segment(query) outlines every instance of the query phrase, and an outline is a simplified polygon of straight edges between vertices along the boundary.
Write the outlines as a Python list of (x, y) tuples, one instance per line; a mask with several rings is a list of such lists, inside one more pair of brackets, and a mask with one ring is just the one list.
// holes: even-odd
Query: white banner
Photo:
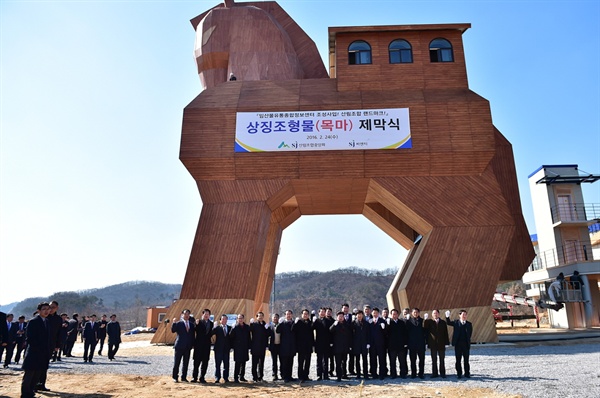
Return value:
[(236, 129), (235, 152), (267, 152), (329, 150), (405, 149), (412, 148), (408, 107), (393, 109), (345, 110), (319, 111), (261, 112), (238, 112), (236, 116)]

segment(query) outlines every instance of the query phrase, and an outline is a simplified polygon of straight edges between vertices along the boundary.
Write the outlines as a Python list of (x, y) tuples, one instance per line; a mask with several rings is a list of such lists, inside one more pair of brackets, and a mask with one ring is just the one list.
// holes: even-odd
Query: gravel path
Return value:
[[(583, 397), (596, 398), (600, 397), (600, 347), (599, 338), (565, 342), (546, 342), (526, 344), (477, 345), (471, 348), (471, 369), (473, 376), (469, 379), (458, 380), (455, 376), (454, 365), (454, 353), (452, 348), (448, 349), (446, 364), (448, 378), (431, 380), (427, 375), (425, 380), (415, 379), (374, 381), (369, 379), (368, 384), (384, 384), (392, 387), (396, 384), (406, 384), (439, 387), (462, 385), (495, 389), (510, 394), (519, 394), (527, 398), (555, 396), (566, 397)], [(82, 362), (81, 358), (64, 358), (62, 363), (51, 363), (50, 373), (99, 373), (124, 374), (145, 376), (170, 375), (173, 364), (173, 357), (169, 355), (119, 357), (117, 354), (117, 359), (111, 362), (104, 356), (96, 356), (92, 364)], [(272, 380), (270, 356), (267, 356), (265, 367), (265, 380)], [(214, 364), (211, 360), (207, 375), (208, 382), (214, 381)], [(313, 355), (311, 366), (311, 378), (316, 380), (315, 367), (316, 355)], [(426, 360), (426, 374), (430, 373), (430, 359), (427, 353)], [(246, 378), (251, 380), (250, 362), (247, 362)], [(191, 360), (187, 379), (191, 379), (192, 361)], [(12, 365), (6, 372), (19, 372)], [(347, 383), (360, 383), (351, 378)], [(235, 363), (231, 360), (230, 375)], [(323, 383), (336, 384), (335, 380)], [(314, 381), (307, 385), (321, 383)]]

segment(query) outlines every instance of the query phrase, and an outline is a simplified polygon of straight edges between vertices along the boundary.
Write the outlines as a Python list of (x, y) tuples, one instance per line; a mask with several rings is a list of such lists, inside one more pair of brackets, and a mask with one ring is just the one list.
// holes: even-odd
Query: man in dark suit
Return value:
[[(413, 308), (410, 319), (406, 322), (408, 339), (408, 346), (411, 365), (411, 378), (416, 378), (417, 376), (422, 379), (424, 379), (424, 374), (425, 356), (427, 336), (427, 332), (423, 327), (423, 318), (420, 317), (420, 310), (417, 308)], [(417, 357), (418, 359), (418, 374), (417, 371)]]
[(3, 342), (2, 346), (0, 348), (0, 360), (2, 356), (2, 352), (4, 349), (6, 353), (5, 355), (4, 368), (8, 368), (12, 360), (15, 344), (16, 346), (17, 331), (17, 327), (16, 323), (13, 323), (13, 314), (8, 313), (6, 316), (5, 325), (6, 323), (6, 335)]
[(392, 379), (398, 378), (397, 364), (399, 360), (400, 364), (400, 376), (405, 377), (406, 373), (403, 374), (403, 369), (402, 358), (404, 358), (404, 368), (406, 369), (407, 365), (406, 360), (406, 356), (404, 352), (407, 340), (407, 333), (405, 320), (399, 318), (399, 311), (396, 309), (391, 309), (391, 317), (388, 321), (388, 338), (387, 342), (388, 346), (388, 354), (390, 365), (390, 374)]
[(25, 322), (25, 317), (26, 316), (22, 315), (18, 317), (18, 321), (16, 324), (16, 341), (15, 345), (16, 349), (15, 360), (15, 364), (19, 364), (21, 357), (21, 355), (24, 350), (26, 346), (26, 332), (27, 322)]
[[(278, 361), (280, 366), (281, 365), (280, 348), (280, 334), (275, 331), (279, 323), (279, 314), (275, 313), (272, 317), (272, 321), (269, 325), (270, 332), (269, 341), (269, 349), (271, 356), (272, 363), (272, 367), (273, 381), (279, 380), (278, 373)], [(279, 367), (279, 373), (283, 379), (281, 372), (281, 366)]]
[(201, 383), (206, 383), (205, 376), (207, 371), (209, 358), (210, 358), (211, 338), (212, 335), (213, 323), (210, 319), (211, 311), (208, 309), (204, 309), (202, 313), (202, 318), (197, 321), (195, 335), (193, 361), (193, 369), (192, 382), (198, 381)]
[[(335, 367), (335, 358), (332, 347), (333, 347), (333, 341), (330, 345), (330, 349), (329, 364), (328, 368), (329, 372), (329, 376), (333, 376)], [(328, 320), (331, 328), (331, 326), (335, 321), (333, 313), (333, 309), (331, 307), (327, 307), (326, 310), (326, 317)]]
[(89, 321), (85, 323), (82, 333), (82, 337), (84, 340), (84, 362), (88, 362), (93, 363), (93, 358), (94, 352), (98, 339), (97, 335), (99, 326), (95, 313), (91, 316)]
[[(62, 324), (62, 319), (58, 312), (59, 304), (56, 300), (50, 301), (50, 309), (49, 314), (46, 319), (49, 330), (49, 346), (50, 352), (49, 354), (51, 359), (55, 357), (60, 348), (60, 344), (59, 337)], [(51, 391), (46, 387), (47, 373), (47, 368), (40, 376), (36, 389), (40, 391)]]
[[(361, 310), (357, 310), (356, 318), (352, 323), (353, 334), (352, 355), (351, 361), (355, 361), (355, 367), (358, 380), (359, 379), (364, 376), (365, 379), (368, 379), (368, 372), (369, 374), (367, 358), (371, 340), (371, 325), (364, 318), (364, 312)], [(360, 364), (362, 358), (362, 375), (361, 372), (361, 366)]]
[(315, 349), (317, 356), (317, 363), (316, 367), (318, 380), (329, 380), (329, 359), (331, 352), (331, 344), (332, 344), (330, 328), (333, 323), (331, 319), (326, 316), (327, 309), (324, 307), (319, 308), (319, 315), (313, 323), (313, 328), (315, 331)]
[[(427, 343), (430, 349), (432, 364), (432, 378), (440, 377), (445, 378), (446, 377), (445, 366), (445, 348), (449, 343), (448, 331), (446, 322), (439, 317), (439, 310), (436, 309), (432, 311), (432, 318), (425, 320), (424, 327), (427, 331)], [(438, 364), (437, 360), (439, 356), (439, 373), (438, 370)]]
[(229, 382), (228, 375), (229, 377), (230, 353), (231, 347), (230, 336), (231, 328), (227, 325), (228, 317), (224, 313), (220, 318), (220, 323), (213, 328), (212, 333), (215, 338), (214, 344), (215, 370), (215, 383), (218, 384), (221, 378), (221, 366), (223, 366), (223, 371), (222, 375), (225, 383)]
[(45, 302), (38, 305), (38, 314), (33, 319), (29, 321), (26, 331), (27, 346), (22, 367), (24, 371), (21, 388), (21, 398), (31, 398), (35, 396), (35, 391), (41, 376), (48, 368), (51, 349), (49, 336), (50, 330), (47, 319), (50, 309), (49, 303)]
[[(348, 363), (348, 357), (344, 358), (343, 368), (344, 376), (350, 375), (354, 375), (356, 374), (354, 370), (354, 364), (352, 352), (352, 347), (350, 347), (349, 357), (350, 361)], [(343, 303), (341, 309), (344, 314), (344, 319), (347, 326), (351, 328), (353, 317), (352, 313), (350, 313), (349, 304), (347, 303)]]
[(98, 355), (102, 355), (102, 352), (104, 344), (106, 337), (106, 327), (108, 323), (106, 314), (103, 314), (99, 323), (98, 335), (99, 345)]
[(68, 324), (67, 314), (65, 313), (60, 314), (61, 320), (61, 324), (58, 333), (58, 338), (57, 343), (58, 349), (53, 351), (51, 362), (62, 361), (61, 356), (64, 352), (66, 345), (67, 334)]
[(75, 343), (77, 339), (78, 329), (79, 322), (77, 313), (74, 313), (69, 321), (67, 329), (67, 337), (65, 349), (64, 353), (65, 357), (72, 357), (72, 350)]
[(344, 314), (341, 310), (337, 315), (337, 319), (330, 328), (330, 331), (332, 335), (333, 346), (333, 350), (335, 358), (336, 368), (336, 379), (338, 382), (347, 377), (344, 372), (343, 366), (349, 353), (353, 340), (351, 324), (346, 324)]
[(467, 310), (459, 310), (459, 319), (452, 321), (450, 318), (450, 311), (446, 311), (446, 321), (448, 325), (453, 327), (452, 345), (455, 347), (456, 368), (457, 376), (460, 379), (462, 375), (461, 359), (464, 360), (464, 376), (468, 378), (471, 377), (469, 360), (471, 340), (473, 330), (472, 323), (467, 320)]
[(238, 314), (237, 318), (237, 322), (231, 331), (230, 336), (231, 345), (234, 351), (234, 359), (235, 363), (234, 368), (234, 382), (236, 383), (248, 381), (245, 378), (245, 373), (246, 363), (249, 359), (250, 339), (250, 328), (245, 322), (245, 318), (244, 314)]
[(8, 332), (7, 328), (6, 321), (7, 314), (3, 312), (0, 311), (0, 358), (1, 360), (2, 351), (7, 344), (5, 342), (6, 337), (7, 339)]
[(175, 352), (174, 357), (174, 364), (172, 372), (172, 377), (176, 383), (179, 381), (179, 368), (182, 361), (183, 361), (181, 372), (181, 381), (187, 382), (187, 374), (189, 363), (191, 350), (193, 346), (195, 333), (194, 328), (194, 322), (190, 317), (190, 309), (184, 309), (179, 320), (173, 318), (171, 329), (172, 333), (177, 333), (177, 335), (174, 347)]
[(285, 382), (290, 382), (294, 380), (292, 376), (293, 362), (296, 351), (296, 341), (295, 336), (292, 330), (292, 325), (294, 324), (293, 317), (293, 312), (290, 310), (286, 310), (285, 315), (285, 320), (277, 325), (276, 329), (276, 333), (279, 333), (281, 341), (280, 348), (281, 374)]
[(307, 308), (301, 312), (302, 317), (296, 321), (292, 327), (296, 340), (296, 348), (298, 355), (298, 378), (301, 383), (308, 381), (310, 381), (309, 377), (311, 357), (314, 345), (314, 335), (312, 322), (310, 319), (310, 313)]
[(256, 321), (250, 324), (251, 342), (252, 365), (251, 365), (253, 380), (255, 382), (262, 381), (264, 376), (264, 363), (266, 350), (271, 332), (269, 327), (264, 320), (264, 312), (258, 312), (256, 316)]
[(116, 314), (112, 314), (110, 317), (110, 321), (107, 325), (106, 330), (108, 338), (108, 357), (110, 361), (114, 360), (116, 354), (119, 348), (121, 341), (121, 328), (119, 323), (116, 319)]
[(379, 315), (379, 309), (375, 307), (372, 311), (373, 318), (370, 320), (371, 330), (371, 337), (369, 353), (370, 353), (370, 369), (371, 377), (375, 378), (379, 377), (380, 380), (384, 380), (387, 374), (386, 355), (386, 336), (385, 338), (386, 330), (386, 323)]

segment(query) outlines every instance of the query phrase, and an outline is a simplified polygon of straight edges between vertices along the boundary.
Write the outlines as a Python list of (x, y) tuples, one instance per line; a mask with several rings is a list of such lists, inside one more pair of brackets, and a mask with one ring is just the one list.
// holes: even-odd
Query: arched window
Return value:
[(410, 43), (402, 39), (398, 39), (391, 42), (388, 48), (389, 52), (389, 60), (390, 64), (403, 63), (413, 63), (412, 54), (412, 49)]
[(356, 64), (372, 64), (371, 55), (371, 46), (365, 41), (356, 41), (351, 43), (348, 50), (349, 60), (349, 64), (353, 65)]
[(431, 62), (453, 62), (453, 52), (451, 43), (447, 39), (438, 38), (431, 41), (429, 48)]

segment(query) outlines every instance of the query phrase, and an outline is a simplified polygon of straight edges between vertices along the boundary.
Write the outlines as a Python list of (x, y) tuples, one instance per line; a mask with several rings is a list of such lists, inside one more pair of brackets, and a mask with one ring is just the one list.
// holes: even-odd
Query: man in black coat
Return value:
[(276, 332), (280, 334), (280, 342), (281, 340), (280, 349), (281, 372), (284, 382), (290, 382), (294, 380), (292, 376), (293, 362), (296, 351), (296, 341), (295, 336), (292, 330), (292, 327), (294, 323), (293, 319), (293, 312), (290, 310), (286, 310), (285, 315), (285, 320), (277, 325)]
[(85, 323), (82, 333), (82, 337), (84, 340), (84, 362), (88, 362), (93, 363), (93, 358), (94, 352), (98, 339), (97, 335), (99, 326), (95, 314), (91, 315), (91, 316), (89, 321)]
[(383, 319), (379, 315), (379, 308), (373, 308), (372, 313), (373, 318), (370, 321), (371, 328), (370, 357), (370, 369), (371, 377), (375, 378), (379, 377), (380, 380), (384, 380), (387, 374), (386, 355), (386, 327), (387, 325)]
[(24, 350), (26, 346), (26, 332), (27, 322), (25, 322), (25, 317), (26, 316), (22, 315), (18, 317), (18, 321), (16, 324), (16, 341), (15, 345), (16, 349), (15, 360), (15, 364), (19, 364), (21, 357), (21, 355)]
[[(335, 367), (335, 357), (333, 351), (333, 342), (331, 342), (330, 347), (329, 365), (328, 368), (329, 372), (329, 376), (333, 376)], [(326, 317), (329, 321), (330, 327), (335, 321), (333, 313), (333, 309), (331, 307), (327, 307), (326, 312)]]
[(213, 322), (210, 320), (211, 312), (209, 309), (203, 309), (202, 316), (197, 322), (195, 333), (193, 361), (193, 369), (192, 382), (206, 383), (205, 377), (207, 370), (210, 356), (211, 340), (213, 326)]
[[(413, 308), (410, 319), (406, 322), (408, 338), (408, 346), (411, 365), (411, 378), (416, 378), (417, 376), (423, 380), (424, 378), (425, 353), (426, 349), (427, 333), (423, 326), (423, 318), (420, 317), (420, 310), (417, 308)], [(417, 371), (417, 357), (419, 362), (418, 365), (418, 374)]]
[(106, 314), (102, 314), (100, 322), (99, 320), (98, 338), (99, 346), (98, 355), (102, 355), (102, 352), (107, 333), (106, 332), (106, 328), (108, 323)]
[[(6, 323), (7, 314), (3, 312), (0, 311), (0, 346), (0, 350), (1, 350), (7, 345), (5, 341), (8, 335), (8, 331)], [(0, 358), (1, 358), (2, 352), (3, 351), (0, 351)]]
[(61, 361), (61, 354), (64, 355), (66, 346), (67, 334), (67, 330), (69, 325), (69, 321), (67, 317), (69, 316), (65, 313), (60, 314), (61, 320), (61, 325), (58, 334), (58, 342), (57, 340), (58, 349), (54, 351), (51, 362)]
[[(356, 318), (352, 325), (353, 333), (352, 356), (351, 361), (355, 361), (355, 367), (358, 380), (359, 379), (364, 376), (365, 379), (368, 379), (368, 365), (367, 358), (370, 346), (371, 338), (371, 325), (365, 319), (363, 310), (357, 310)], [(361, 368), (360, 361), (362, 357), (362, 376), (361, 373)]]
[(223, 371), (222, 375), (225, 383), (229, 382), (229, 376), (230, 354), (231, 346), (230, 337), (231, 329), (227, 324), (228, 318), (226, 314), (221, 315), (219, 323), (212, 329), (212, 335), (215, 336), (214, 345), (215, 371), (215, 383), (218, 384), (221, 378), (221, 366), (223, 366)]
[(344, 312), (340, 311), (337, 315), (337, 319), (330, 328), (330, 332), (332, 333), (333, 346), (333, 350), (335, 358), (336, 368), (336, 378), (338, 382), (347, 377), (344, 372), (343, 365), (345, 363), (349, 353), (353, 338), (351, 325), (345, 322)]
[(252, 365), (251, 365), (253, 380), (255, 382), (263, 381), (264, 373), (264, 363), (266, 350), (271, 332), (269, 325), (266, 324), (264, 320), (264, 312), (258, 312), (256, 316), (256, 321), (250, 324), (251, 342)]
[[(351, 346), (349, 354), (350, 361), (348, 362), (346, 357), (344, 360), (343, 366), (344, 376), (351, 375), (355, 375), (353, 359), (352, 350)], [(344, 319), (347, 326), (351, 328), (351, 326), (353, 319), (353, 315), (350, 311), (349, 304), (347, 303), (343, 303), (341, 309), (344, 314)]]
[[(49, 355), (51, 359), (56, 358), (57, 353), (60, 349), (60, 332), (62, 325), (62, 317), (58, 314), (59, 304), (56, 300), (50, 302), (49, 309), (50, 307), (49, 314), (46, 319), (49, 327)], [(50, 391), (46, 386), (47, 374), (47, 367), (40, 376), (36, 389), (40, 391)]]
[(121, 341), (121, 328), (119, 323), (116, 319), (116, 314), (112, 314), (106, 328), (108, 339), (108, 357), (110, 361), (114, 360), (116, 354), (119, 348)]
[(24, 371), (21, 388), (21, 398), (31, 398), (35, 396), (35, 391), (42, 375), (48, 368), (52, 349), (50, 345), (50, 326), (47, 320), (50, 311), (50, 307), (49, 303), (45, 302), (38, 305), (38, 314), (33, 319), (29, 321), (26, 331), (27, 346), (22, 367)]
[(332, 342), (330, 328), (333, 323), (331, 319), (326, 316), (327, 309), (324, 307), (319, 308), (319, 314), (313, 323), (313, 328), (316, 332), (315, 341), (315, 349), (317, 356), (317, 362), (316, 367), (318, 380), (329, 380), (329, 358), (331, 354), (331, 346)]
[(65, 357), (72, 357), (72, 350), (77, 338), (79, 321), (77, 312), (76, 314), (75, 312), (69, 322), (67, 329), (67, 336), (66, 345), (64, 353)]
[(242, 314), (238, 314), (236, 325), (231, 329), (230, 337), (231, 345), (234, 351), (234, 359), (235, 363), (234, 372), (234, 382), (237, 383), (241, 381), (246, 382), (245, 373), (246, 363), (249, 359), (250, 339), (250, 328), (245, 322), (245, 316)]
[(181, 318), (179, 319), (173, 318), (171, 329), (172, 333), (177, 333), (177, 335), (174, 346), (175, 353), (174, 358), (174, 364), (172, 372), (172, 377), (175, 382), (178, 382), (180, 364), (183, 362), (181, 373), (181, 381), (187, 382), (187, 375), (191, 350), (193, 346), (195, 332), (193, 319), (190, 316), (190, 309), (184, 309), (181, 314)]
[(296, 347), (298, 355), (298, 378), (301, 383), (308, 381), (310, 381), (309, 377), (311, 357), (314, 345), (314, 335), (312, 322), (310, 319), (310, 313), (307, 308), (301, 312), (302, 317), (296, 321), (292, 327), (296, 340)]
[(453, 327), (453, 331), (452, 344), (455, 348), (456, 368), (457, 376), (460, 380), (462, 376), (461, 358), (464, 360), (464, 374), (467, 378), (471, 377), (469, 360), (471, 340), (473, 330), (472, 323), (467, 320), (467, 310), (459, 310), (459, 319), (454, 321), (450, 320), (450, 311), (446, 311), (446, 321), (448, 325)]
[[(432, 318), (425, 320), (424, 327), (427, 331), (427, 343), (430, 350), (432, 365), (432, 378), (440, 377), (445, 378), (446, 377), (445, 364), (445, 348), (449, 343), (448, 331), (446, 322), (439, 317), (439, 310), (436, 309), (432, 311)], [(438, 366), (438, 356), (439, 358), (439, 369)]]
[[(400, 377), (406, 377), (406, 373), (403, 374), (403, 367), (407, 370), (406, 356), (404, 353), (407, 340), (407, 333), (405, 320), (399, 318), (399, 311), (396, 309), (391, 309), (391, 318), (388, 319), (388, 338), (387, 342), (388, 346), (388, 354), (390, 365), (390, 374), (392, 379), (398, 378), (397, 364), (399, 360), (400, 364)], [(404, 359), (404, 366), (402, 360), (402, 359)]]
[[(279, 380), (278, 373), (278, 362), (280, 363), (281, 360), (280, 355), (280, 334), (275, 331), (279, 323), (279, 314), (276, 313), (272, 315), (272, 322), (268, 325), (270, 333), (269, 338), (269, 345), (268, 345), (271, 357), (272, 363), (272, 367), (273, 381)], [(279, 367), (279, 373), (283, 379), (280, 370), (280, 365)]]

